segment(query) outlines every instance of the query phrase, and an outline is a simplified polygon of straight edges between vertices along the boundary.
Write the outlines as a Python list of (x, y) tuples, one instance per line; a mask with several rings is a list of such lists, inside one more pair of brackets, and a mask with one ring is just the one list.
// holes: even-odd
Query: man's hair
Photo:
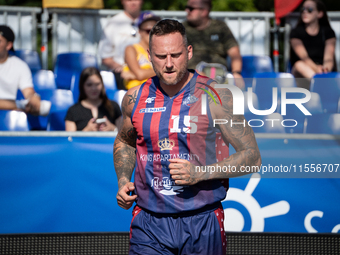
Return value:
[(172, 19), (163, 19), (155, 24), (155, 25), (150, 32), (149, 39), (149, 49), (151, 53), (152, 39), (152, 38), (155, 34), (157, 36), (161, 36), (170, 34), (178, 32), (182, 35), (184, 44), (187, 49), (188, 43), (185, 28), (182, 23), (176, 20)]
[(202, 6), (206, 8), (210, 11), (212, 8), (212, 0), (201, 0), (201, 2)]

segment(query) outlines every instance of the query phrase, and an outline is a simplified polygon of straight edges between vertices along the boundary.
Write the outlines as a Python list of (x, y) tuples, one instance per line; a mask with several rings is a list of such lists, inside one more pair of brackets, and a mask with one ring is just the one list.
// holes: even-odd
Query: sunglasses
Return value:
[(302, 7), (301, 9), (301, 13), (304, 13), (302, 12), (307, 11), (308, 13), (312, 13), (314, 10), (314, 8), (310, 7)]
[(199, 7), (185, 6), (185, 9), (187, 9), (191, 12), (196, 9), (204, 9)]
[(151, 31), (151, 29), (139, 29), (143, 31), (145, 31), (148, 35)]

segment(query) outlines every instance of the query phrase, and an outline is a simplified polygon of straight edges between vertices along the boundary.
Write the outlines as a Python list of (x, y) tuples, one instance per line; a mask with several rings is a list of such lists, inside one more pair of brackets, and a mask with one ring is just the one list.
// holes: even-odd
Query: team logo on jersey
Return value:
[(162, 150), (160, 151), (167, 150), (172, 150), (172, 149), (175, 145), (175, 141), (167, 138), (165, 138), (163, 139), (158, 141), (158, 147)]
[(145, 101), (145, 103), (152, 103), (156, 97), (148, 97)]
[(193, 95), (189, 95), (186, 99), (184, 99), (182, 104), (183, 104), (190, 107), (191, 105), (198, 101), (198, 98)]
[(140, 109), (139, 113), (149, 113), (164, 112), (166, 109), (166, 107), (162, 107), (158, 108), (146, 108)]
[(178, 195), (179, 193), (184, 191), (184, 188), (185, 187), (176, 185), (174, 180), (172, 180), (168, 177), (164, 177), (161, 179), (158, 178), (160, 177), (156, 177), (151, 180), (151, 187), (152, 187), (156, 190), (160, 190), (159, 192), (164, 195), (168, 195), (166, 196), (173, 195)]

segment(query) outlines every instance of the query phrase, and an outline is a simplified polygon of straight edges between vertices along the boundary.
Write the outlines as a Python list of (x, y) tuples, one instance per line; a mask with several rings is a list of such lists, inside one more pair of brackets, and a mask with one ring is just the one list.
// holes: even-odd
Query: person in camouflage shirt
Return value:
[(242, 89), (244, 89), (244, 82), (241, 75), (242, 67), (242, 60), (238, 44), (228, 26), (223, 21), (211, 19), (209, 15), (212, 5), (210, 0), (188, 0), (185, 10), (187, 11), (187, 20), (183, 22), (184, 27), (185, 25), (189, 45), (193, 45), (193, 56), (188, 64), (188, 68), (195, 69), (198, 63), (202, 61), (209, 63), (219, 63), (226, 66), (226, 59), (228, 55), (231, 60), (231, 71), (236, 81), (236, 85)]

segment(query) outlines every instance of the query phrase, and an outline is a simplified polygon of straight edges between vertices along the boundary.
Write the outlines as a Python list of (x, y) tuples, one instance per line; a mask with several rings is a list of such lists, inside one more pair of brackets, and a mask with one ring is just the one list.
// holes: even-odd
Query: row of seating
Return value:
[[(252, 82), (252, 89), (254, 93), (258, 96), (259, 104), (260, 109), (268, 109), (271, 107), (272, 99), (272, 88), (277, 88), (278, 95), (278, 99), (280, 99), (281, 93), (281, 88), (290, 88), (297, 87), (295, 78), (289, 73), (285, 73), (266, 72), (260, 73), (254, 75)], [(332, 72), (333, 73), (322, 74), (318, 74), (313, 77), (311, 84), (310, 91), (316, 93), (320, 96), (320, 100), (322, 104), (322, 111), (325, 113), (336, 113), (339, 111), (340, 87), (340, 73)], [(298, 98), (302, 96), (299, 92), (295, 94), (291, 94), (291, 98)]]
[[(49, 115), (45, 117), (41, 116), (35, 116), (28, 114), (27, 115), (23, 112), (15, 111), (0, 110), (0, 119), (2, 120), (0, 123), (0, 131), (25, 131), (36, 130), (59, 131), (65, 131), (65, 123), (64, 119), (66, 115), (67, 111), (75, 102), (73, 94), (71, 90), (59, 89), (55, 89), (52, 93), (50, 97), (44, 99), (51, 101), (51, 107)], [(126, 92), (125, 90), (117, 90), (113, 92), (112, 99), (120, 104)]]
[[(329, 134), (340, 135), (340, 113), (336, 113), (330, 114), (326, 113), (316, 114), (304, 118), (302, 122), (297, 119), (287, 119), (278, 113), (274, 113), (264, 117), (255, 116), (255, 118), (251, 118), (246, 115), (246, 118), (249, 124), (253, 129), (255, 133), (298, 133)], [(67, 90), (57, 90), (55, 98), (63, 102), (65, 104), (59, 107), (55, 105), (48, 118), (48, 124), (47, 131), (61, 131), (65, 130), (64, 119), (67, 110), (65, 106), (73, 104), (71, 92)], [(0, 131), (28, 131), (32, 129), (29, 123), (29, 117), (24, 112), (14, 111), (0, 110), (0, 117), (2, 120), (0, 123)], [(68, 99), (64, 96), (68, 95)], [(240, 123), (235, 125), (241, 125)]]

